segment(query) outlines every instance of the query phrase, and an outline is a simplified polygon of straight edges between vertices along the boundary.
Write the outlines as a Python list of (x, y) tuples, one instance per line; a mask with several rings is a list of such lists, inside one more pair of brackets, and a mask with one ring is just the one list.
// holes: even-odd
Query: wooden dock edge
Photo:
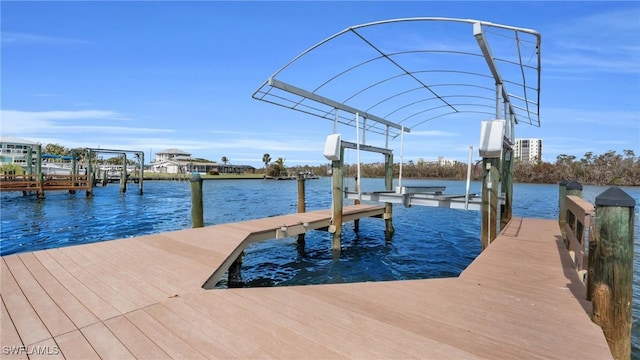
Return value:
[[(276, 218), (274, 218), (273, 226), (250, 232), (238, 245), (202, 285), (203, 289), (212, 289), (220, 280), (226, 271), (230, 268), (233, 263), (250, 244), (271, 239), (280, 239), (288, 237), (293, 237), (305, 233), (310, 230), (316, 230), (328, 228), (331, 224), (331, 216), (330, 211), (324, 210), (286, 215), (286, 219), (294, 218), (295, 222), (284, 222), (279, 226)], [(361, 205), (348, 206), (343, 209), (343, 222), (348, 222), (367, 217), (382, 217), (385, 210), (385, 206), (369, 205)], [(240, 223), (236, 223), (236, 227), (241, 227), (243, 223), (250, 224), (252, 220)], [(318, 219), (318, 214), (324, 215)]]

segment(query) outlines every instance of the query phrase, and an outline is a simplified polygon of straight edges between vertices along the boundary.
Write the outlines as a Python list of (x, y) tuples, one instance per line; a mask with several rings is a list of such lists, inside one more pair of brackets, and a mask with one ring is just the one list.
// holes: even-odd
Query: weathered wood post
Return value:
[(36, 174), (38, 181), (37, 199), (44, 199), (45, 196), (44, 191), (44, 175), (42, 172), (42, 147), (39, 143), (36, 148)]
[[(297, 206), (297, 212), (302, 213), (306, 212), (305, 189), (305, 174), (301, 172), (298, 175), (297, 183), (298, 187)], [(297, 236), (298, 248), (304, 249), (305, 241), (305, 234), (303, 233)]]
[(192, 173), (190, 178), (191, 186), (191, 193), (192, 207), (191, 211), (192, 219), (192, 228), (198, 228), (204, 226), (203, 213), (203, 198), (202, 189), (203, 181), (198, 172)]
[(332, 160), (332, 198), (333, 202), (332, 217), (333, 222), (329, 230), (333, 232), (332, 249), (335, 253), (341, 251), (341, 242), (343, 211), (343, 199), (344, 195), (343, 188), (343, 172), (344, 148), (340, 145), (340, 156), (339, 160)]
[[(76, 155), (75, 150), (72, 150), (71, 153), (72, 160), (71, 175), (71, 182), (74, 187), (78, 186), (77, 168)], [(70, 189), (69, 192), (71, 194), (75, 194), (77, 190), (73, 189)]]
[(102, 187), (107, 186), (108, 180), (108, 171), (107, 169), (103, 169), (102, 171), (101, 180), (101, 185), (104, 186)]
[(634, 239), (634, 215), (635, 200), (620, 188), (615, 186), (608, 189), (598, 196), (595, 201), (596, 209), (594, 267), (592, 282), (593, 289), (592, 298), (592, 321), (601, 326), (610, 348), (612, 354), (615, 359), (630, 359), (631, 355), (632, 302)]
[(144, 171), (144, 152), (141, 152), (139, 153), (140, 157), (140, 163), (139, 182), (139, 194), (142, 195), (143, 195), (143, 191)]
[(87, 165), (86, 172), (87, 178), (89, 182), (89, 186), (87, 190), (86, 191), (86, 196), (89, 197), (93, 195), (93, 188), (95, 184), (95, 176), (93, 168), (91, 164), (92, 156), (92, 151), (88, 149), (86, 154), (87, 160)]
[(33, 159), (33, 151), (32, 147), (29, 147), (27, 150), (27, 174), (29, 175), (33, 174), (33, 163), (32, 165)]
[(482, 213), (481, 236), (482, 250), (486, 249), (489, 245), (497, 236), (497, 213), (498, 203), (499, 173), (498, 168), (499, 162), (499, 158), (483, 158), (483, 166), (485, 170), (485, 176), (483, 177), (482, 198), (482, 202), (481, 209)]
[[(393, 154), (389, 153), (384, 155), (385, 157), (385, 190), (389, 191), (393, 191), (393, 174), (394, 170), (393, 166)], [(392, 203), (385, 203), (385, 208), (383, 217), (385, 221), (385, 235), (386, 239), (390, 239), (393, 235), (395, 231), (392, 220)]]
[(121, 171), (120, 182), (120, 192), (125, 194), (126, 190), (127, 178), (127, 158), (126, 153), (123, 153), (123, 167)]
[(566, 198), (566, 185), (570, 182), (565, 179), (561, 179), (558, 185), (558, 209), (559, 207), (558, 221), (562, 236), (566, 245), (567, 240), (565, 229), (567, 211)]
[(38, 178), (38, 183), (37, 198), (39, 199), (43, 199), (45, 198), (44, 187), (44, 182), (45, 182), (44, 178), (44, 174), (41, 172), (36, 175)]
[(35, 171), (36, 175), (38, 175), (42, 173), (42, 147), (41, 145), (37, 145), (36, 150), (36, 166)]

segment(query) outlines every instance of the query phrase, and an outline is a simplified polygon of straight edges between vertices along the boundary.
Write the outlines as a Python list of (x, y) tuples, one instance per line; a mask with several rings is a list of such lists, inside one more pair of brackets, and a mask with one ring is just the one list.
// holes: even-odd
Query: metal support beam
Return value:
[[(402, 131), (402, 125), (383, 119), (379, 117), (336, 101), (297, 87), (272, 78), (270, 78), (267, 83), (273, 87), (323, 104), (338, 109), (342, 110), (355, 115), (357, 113), (366, 118), (371, 120), (391, 127)], [(410, 129), (405, 127), (404, 132), (410, 132)]]
[[(388, 154), (392, 154), (392, 150), (378, 147), (360, 144), (359, 148), (362, 152), (363, 151), (378, 153), (388, 155)], [(356, 149), (358, 148), (358, 144), (351, 142), (345, 141), (341, 141), (341, 146), (342, 148), (351, 149)]]
[[(479, 21), (473, 24), (473, 33), (490, 70), (494, 78), (496, 85), (500, 85), (500, 92), (502, 96), (503, 101), (509, 104), (509, 112), (515, 114), (513, 110), (513, 106), (509, 98), (509, 95), (503, 81), (493, 56), (487, 42), (486, 41), (482, 29), (482, 25)], [(496, 111), (499, 113), (499, 110)], [(516, 121), (517, 124), (517, 118)]]

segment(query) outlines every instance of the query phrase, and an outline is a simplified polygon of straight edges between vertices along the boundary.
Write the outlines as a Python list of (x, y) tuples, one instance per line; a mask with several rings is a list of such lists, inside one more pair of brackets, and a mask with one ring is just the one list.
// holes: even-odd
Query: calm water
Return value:
[[(379, 219), (362, 219), (359, 233), (355, 234), (350, 224), (344, 227), (343, 248), (339, 259), (334, 259), (330, 250), (331, 235), (323, 232), (307, 233), (305, 250), (299, 252), (295, 238), (267, 241), (250, 246), (245, 252), (242, 270), (243, 280), (247, 286), (269, 286), (444, 277), (457, 276), (480, 252), (479, 230), (480, 218), (479, 212), (423, 207), (405, 208), (395, 204), (393, 221), (396, 231), (391, 242), (384, 239), (384, 222)], [(16, 193), (1, 193), (0, 254), (5, 255), (14, 253), (190, 228), (190, 182), (160, 181), (146, 181), (143, 196), (138, 195), (137, 188), (130, 184), (128, 193), (120, 194), (117, 184), (96, 188), (94, 198), (86, 198), (83, 191), (73, 195), (62, 192), (49, 192), (44, 202)], [(297, 200), (297, 181), (220, 180), (204, 182), (204, 225), (210, 225), (286, 214), (296, 212)], [(513, 215), (557, 219), (557, 185), (515, 184)], [(635, 230), (634, 323), (632, 340), (634, 355), (640, 358), (640, 220), (637, 216)], [(331, 207), (330, 178), (306, 181), (307, 210), (324, 209)], [(447, 185), (447, 194), (464, 193), (465, 182), (456, 181), (436, 181), (404, 180), (402, 185)], [(606, 187), (584, 186), (583, 197), (591, 203)], [(363, 179), (363, 191), (383, 189), (383, 179)], [(640, 205), (640, 188), (623, 188), (633, 197)], [(481, 184), (472, 182), (471, 192), (479, 192)], [(354, 188), (353, 179), (348, 179), (347, 186)]]

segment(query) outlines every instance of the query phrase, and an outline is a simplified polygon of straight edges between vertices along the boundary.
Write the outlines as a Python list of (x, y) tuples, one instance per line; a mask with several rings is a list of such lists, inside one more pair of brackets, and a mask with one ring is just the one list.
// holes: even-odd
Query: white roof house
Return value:
[(15, 163), (21, 165), (26, 164), (28, 149), (31, 148), (33, 152), (33, 156), (35, 157), (35, 147), (39, 145), (38, 143), (24, 139), (8, 136), (0, 136), (0, 164), (10, 164)]

